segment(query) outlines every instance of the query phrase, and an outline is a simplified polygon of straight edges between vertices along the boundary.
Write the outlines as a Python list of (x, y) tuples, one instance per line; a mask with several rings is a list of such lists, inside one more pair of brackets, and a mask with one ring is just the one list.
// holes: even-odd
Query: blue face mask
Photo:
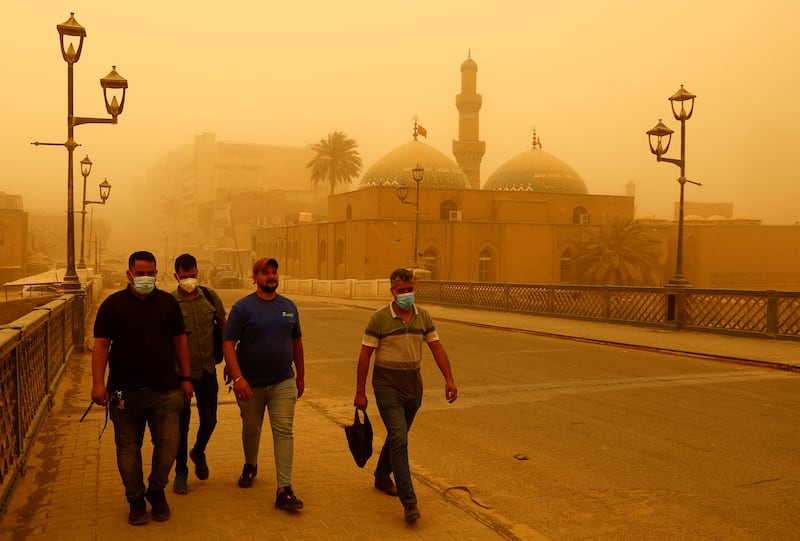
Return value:
[(137, 276), (133, 278), (133, 286), (136, 292), (142, 295), (146, 295), (150, 294), (153, 290), (155, 286), (156, 277), (146, 276)]
[(399, 294), (396, 296), (396, 300), (397, 304), (400, 309), (406, 310), (412, 307), (414, 303), (414, 292), (408, 292), (410, 293)]

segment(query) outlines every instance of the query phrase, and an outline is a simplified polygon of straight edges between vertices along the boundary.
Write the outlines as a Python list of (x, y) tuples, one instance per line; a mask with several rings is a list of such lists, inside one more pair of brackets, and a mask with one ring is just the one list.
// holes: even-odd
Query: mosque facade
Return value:
[[(586, 237), (587, 231), (613, 216), (634, 216), (634, 197), (590, 194), (581, 176), (565, 162), (543, 150), (535, 134), (530, 148), (513, 157), (491, 174), (482, 188), (480, 166), (486, 143), (480, 139), (479, 118), (482, 96), (477, 93), (477, 65), (471, 56), (461, 64), (461, 91), (456, 97), (459, 139), (452, 142), (453, 159), (420, 140), (416, 122), (409, 141), (393, 149), (365, 169), (357, 189), (328, 197), (327, 221), (255, 229), (253, 247), (258, 254), (271, 254), (285, 261), (281, 271), (297, 278), (341, 279), (369, 279), (386, 277), (395, 267), (408, 266), (427, 270), (431, 279), (538, 283), (572, 281), (571, 257), (578, 243)], [(423, 168), (423, 179), (419, 184), (419, 201), (411, 170)], [(396, 190), (401, 186), (407, 189), (406, 201), (401, 201)]]
[[(214, 134), (201, 134), (192, 144), (168, 154), (150, 169), (141, 197), (154, 208), (158, 235), (163, 236), (164, 252), (158, 256), (167, 261), (186, 250), (203, 259), (218, 265), (218, 255), (228, 254), (227, 264), (247, 270), (249, 260), (266, 255), (280, 259), (282, 275), (301, 279), (383, 279), (399, 266), (415, 267), (434, 280), (524, 283), (576, 283), (573, 259), (578, 245), (613, 217), (635, 217), (634, 186), (625, 186), (625, 195), (592, 194), (582, 176), (564, 160), (543, 150), (535, 132), (529, 144), (484, 178), (480, 167), (487, 143), (480, 139), (479, 116), (483, 98), (477, 91), (477, 63), (469, 56), (461, 65), (461, 88), (454, 101), (458, 114), (458, 138), (452, 142), (452, 158), (421, 140), (416, 122), (407, 139), (365, 168), (355, 190), (327, 195), (327, 185), (312, 186), (306, 165), (314, 156), (310, 148), (289, 148), (215, 141)], [(684, 235), (684, 272), (692, 286), (800, 290), (800, 259), (779, 248), (800, 242), (800, 226), (762, 226), (759, 221), (731, 216), (732, 208), (724, 204), (691, 210), (688, 201)], [(640, 220), (659, 243), (656, 286), (666, 284), (675, 270), (677, 231), (675, 220)], [(416, 167), (423, 169), (423, 178), (417, 187), (411, 176)], [(406, 191), (404, 201), (398, 197), (398, 187)]]

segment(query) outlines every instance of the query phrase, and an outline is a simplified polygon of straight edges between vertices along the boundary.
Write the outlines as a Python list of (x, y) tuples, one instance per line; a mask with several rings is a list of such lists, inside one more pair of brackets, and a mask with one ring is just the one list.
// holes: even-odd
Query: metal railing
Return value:
[(770, 338), (800, 339), (800, 292), (764, 291), (747, 291), (666, 287), (657, 288), (606, 286), (514, 284), (474, 282), (455, 282), (419, 280), (416, 287), (417, 297), (422, 301), (440, 304), (529, 313), (533, 314), (655, 326)]
[(53, 405), (56, 390), (72, 353), (83, 346), (86, 315), (94, 305), (98, 283), (87, 283), (80, 293), (66, 294), (5, 325), (0, 325), (0, 517), (5, 513), (8, 501), (19, 477), (24, 474), (27, 460), (42, 422)]

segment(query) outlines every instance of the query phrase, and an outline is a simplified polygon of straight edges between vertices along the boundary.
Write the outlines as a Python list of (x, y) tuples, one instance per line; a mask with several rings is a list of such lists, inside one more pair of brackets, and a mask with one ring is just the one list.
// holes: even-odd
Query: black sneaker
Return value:
[(144, 497), (137, 500), (129, 502), (130, 509), (128, 522), (132, 525), (143, 525), (148, 523), (149, 521), (146, 511), (146, 503)]
[(285, 486), (282, 491), (278, 491), (276, 497), (275, 507), (284, 510), (299, 510), (303, 508), (303, 502), (296, 497), (291, 487), (289, 486)]
[(154, 521), (162, 522), (169, 520), (171, 514), (170, 509), (165, 496), (164, 489), (156, 490), (148, 491), (145, 496), (151, 505), (151, 515)]
[(193, 448), (189, 453), (189, 457), (195, 465), (195, 473), (198, 479), (203, 480), (207, 480), (209, 476), (209, 469), (206, 460), (205, 453), (197, 451)]
[(253, 484), (253, 480), (257, 474), (257, 465), (249, 464), (245, 464), (241, 475), (238, 481), (238, 486), (242, 488), (250, 488)]

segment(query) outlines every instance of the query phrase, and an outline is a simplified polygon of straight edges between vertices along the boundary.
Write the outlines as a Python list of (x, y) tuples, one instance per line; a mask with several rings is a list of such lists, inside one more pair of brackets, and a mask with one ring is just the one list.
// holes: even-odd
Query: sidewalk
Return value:
[[(499, 517), (472, 504), (464, 491), (446, 491), (419, 481), (416, 485), (423, 519), (412, 527), (405, 523), (400, 503), (372, 488), (373, 457), (364, 469), (357, 468), (347, 450), (342, 427), (303, 401), (298, 402), (296, 418), (295, 487), (306, 508), (297, 514), (274, 509), (274, 474), (269, 436), (262, 441), (261, 453), (264, 466), (252, 489), (240, 490), (235, 483), (241, 471), (240, 417), (235, 403), (221, 385), (219, 415), (212, 453), (208, 456), (211, 477), (202, 483), (190, 473), (190, 494), (184, 497), (167, 492), (173, 516), (169, 521), (137, 527), (127, 525), (128, 506), (121, 494), (121, 486), (115, 460), (113, 428), (109, 426), (98, 441), (106, 413), (95, 405), (82, 423), (78, 422), (88, 403), (90, 391), (90, 352), (83, 352), (70, 361), (51, 410), (44, 423), (28, 461), (27, 474), (20, 481), (0, 525), (0, 539), (7, 540), (165, 540), (188, 538), (198, 541), (253, 539), (296, 539), (357, 540), (380, 539), (437, 540), (541, 539), (535, 532), (510, 531)], [(792, 370), (800, 370), (800, 342), (736, 337), (706, 333), (678, 331), (430, 305), (426, 306), (437, 321), (453, 321), (553, 336), (670, 352), (676, 352)], [(387, 301), (291, 296), (299, 303), (310, 300), (352, 305), (372, 310)], [(383, 439), (381, 422), (374, 423), (377, 442)], [(150, 457), (149, 441), (145, 441), (144, 458)]]

